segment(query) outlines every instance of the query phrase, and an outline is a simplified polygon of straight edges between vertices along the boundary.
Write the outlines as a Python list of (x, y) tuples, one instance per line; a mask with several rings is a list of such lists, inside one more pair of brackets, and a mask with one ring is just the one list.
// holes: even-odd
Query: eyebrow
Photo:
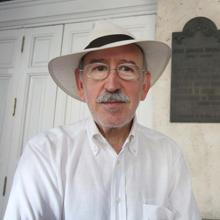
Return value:
[[(89, 60), (88, 64), (97, 63), (105, 63), (106, 61), (107, 60), (101, 58), (99, 59), (93, 59)], [(120, 62), (118, 63), (130, 63), (136, 65), (137, 65), (135, 61), (131, 60), (122, 59), (118, 61)]]
[(101, 58), (99, 59), (93, 59), (89, 60), (88, 64), (97, 63), (103, 63), (105, 60)]
[(119, 61), (122, 63), (129, 63), (133, 64), (137, 66), (136, 62), (132, 60), (129, 60), (123, 59)]

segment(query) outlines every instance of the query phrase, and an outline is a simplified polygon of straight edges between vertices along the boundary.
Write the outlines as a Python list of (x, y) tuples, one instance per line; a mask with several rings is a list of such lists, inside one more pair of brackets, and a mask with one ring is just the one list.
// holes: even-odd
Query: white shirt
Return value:
[(29, 141), (20, 160), (15, 176), (4, 220), (103, 220), (200, 220), (199, 214), (192, 194), (190, 177), (181, 153), (175, 142), (159, 133), (146, 128), (134, 122), (132, 129), (119, 154), (118, 155), (100, 133), (92, 120), (88, 119), (69, 126), (56, 128), (40, 134)]

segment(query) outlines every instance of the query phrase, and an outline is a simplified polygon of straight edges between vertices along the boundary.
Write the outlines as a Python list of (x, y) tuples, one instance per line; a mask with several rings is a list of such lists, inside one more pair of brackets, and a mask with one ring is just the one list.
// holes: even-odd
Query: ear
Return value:
[(151, 86), (151, 74), (150, 72), (146, 72), (144, 75), (144, 80), (142, 92), (141, 97), (142, 102), (146, 97), (149, 90)]
[(84, 88), (82, 80), (82, 77), (79, 69), (77, 68), (75, 71), (75, 79), (77, 88), (78, 94), (82, 101), (85, 101), (84, 94)]

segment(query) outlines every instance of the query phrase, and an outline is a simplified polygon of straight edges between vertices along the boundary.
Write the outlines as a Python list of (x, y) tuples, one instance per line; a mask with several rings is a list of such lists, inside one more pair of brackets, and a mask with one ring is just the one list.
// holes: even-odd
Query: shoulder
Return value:
[(175, 143), (175, 141), (173, 139), (162, 133), (153, 129), (148, 128), (138, 123), (136, 125), (136, 130), (138, 135), (146, 138), (147, 139), (154, 141), (164, 141), (162, 140), (169, 142)]
[(87, 122), (89, 120), (85, 119), (83, 120), (81, 120), (69, 125), (59, 126), (42, 132), (36, 135), (29, 140), (30, 142), (41, 141), (45, 141), (43, 140), (48, 139), (51, 141), (56, 141), (60, 139), (67, 138), (74, 138), (86, 130)]
[(180, 146), (178, 145), (176, 141), (164, 134), (155, 130), (148, 128), (145, 127), (139, 124), (137, 124), (136, 128), (136, 132), (138, 139), (139, 144), (144, 147), (142, 148), (145, 149), (153, 151), (151, 152), (156, 152), (158, 155), (158, 151), (159, 152), (165, 155), (174, 155), (180, 157), (182, 153), (181, 150)]
[(24, 150), (28, 149), (35, 152), (43, 153), (46, 155), (48, 155), (60, 153), (64, 151), (68, 151), (68, 149), (74, 146), (76, 141), (80, 139), (85, 139), (86, 135), (87, 119), (83, 120), (82, 120), (70, 125), (61, 126), (44, 131), (38, 134), (33, 137), (26, 143), (25, 148)]

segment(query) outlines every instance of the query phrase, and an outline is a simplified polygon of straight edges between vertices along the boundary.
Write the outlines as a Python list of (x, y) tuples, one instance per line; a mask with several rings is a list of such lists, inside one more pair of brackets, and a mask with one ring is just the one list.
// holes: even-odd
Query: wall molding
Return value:
[(93, 4), (91, 4), (91, 0), (33, 0), (17, 0), (5, 3), (0, 3), (0, 28), (3, 29), (39, 26), (68, 23), (109, 18), (113, 18), (130, 16), (134, 16), (150, 14), (156, 14), (156, 0), (145, 0), (145, 2), (142, 0), (119, 0), (106, 1), (100, 0), (93, 0)]

